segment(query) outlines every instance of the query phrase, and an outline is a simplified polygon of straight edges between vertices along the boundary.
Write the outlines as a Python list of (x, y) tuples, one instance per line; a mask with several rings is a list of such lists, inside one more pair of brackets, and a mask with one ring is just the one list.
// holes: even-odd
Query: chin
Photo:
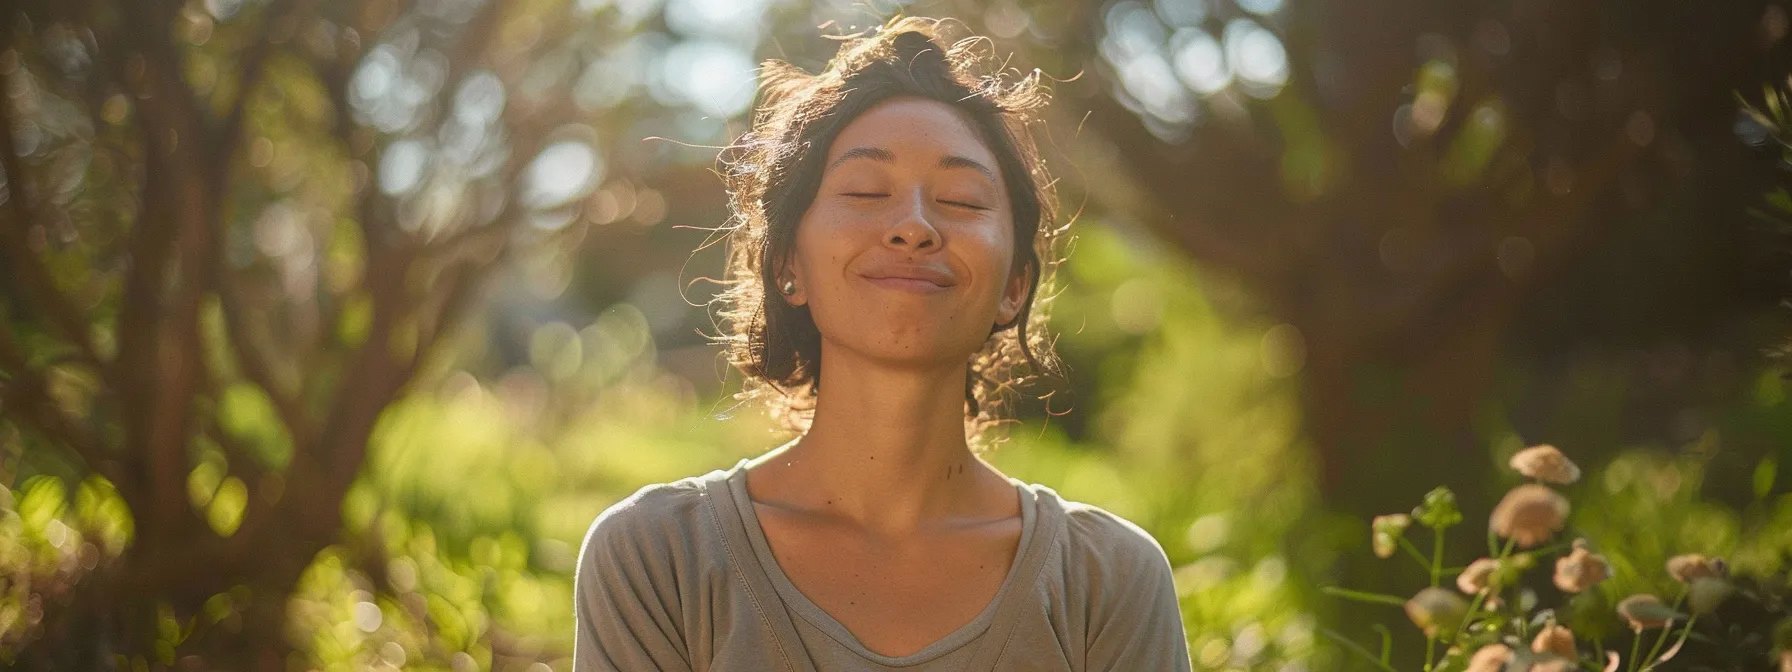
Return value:
[(913, 329), (912, 323), (908, 329), (893, 328), (881, 331), (865, 330), (847, 346), (874, 361), (903, 368), (929, 368), (962, 365), (983, 346), (983, 341), (972, 342), (965, 334), (929, 333)]
[(985, 322), (956, 311), (944, 315), (938, 308), (865, 301), (855, 310), (845, 311), (845, 319), (817, 321), (825, 339), (871, 360), (906, 367), (934, 367), (965, 362), (983, 347), (988, 337), (987, 331), (972, 333), (963, 325)]

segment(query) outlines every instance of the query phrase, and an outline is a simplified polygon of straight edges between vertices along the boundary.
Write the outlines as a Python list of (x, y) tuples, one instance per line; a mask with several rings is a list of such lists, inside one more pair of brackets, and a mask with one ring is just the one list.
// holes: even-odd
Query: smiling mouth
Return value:
[(950, 285), (941, 284), (932, 280), (914, 277), (892, 276), (882, 277), (862, 276), (868, 281), (881, 287), (894, 290), (914, 293), (929, 294), (942, 292), (948, 289)]

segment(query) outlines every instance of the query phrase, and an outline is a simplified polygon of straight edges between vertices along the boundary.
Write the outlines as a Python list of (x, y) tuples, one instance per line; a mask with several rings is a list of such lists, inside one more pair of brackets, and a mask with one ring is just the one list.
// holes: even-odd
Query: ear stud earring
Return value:
[(781, 292), (785, 295), (791, 295), (795, 293), (796, 288), (793, 280), (786, 280), (780, 288)]

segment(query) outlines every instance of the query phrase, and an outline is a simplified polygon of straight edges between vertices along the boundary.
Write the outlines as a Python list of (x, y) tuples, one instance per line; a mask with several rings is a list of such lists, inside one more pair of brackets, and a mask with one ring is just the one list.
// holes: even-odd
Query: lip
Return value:
[(955, 284), (955, 280), (949, 272), (929, 266), (911, 265), (895, 265), (872, 269), (861, 274), (866, 280), (885, 288), (916, 293), (932, 294), (944, 291)]

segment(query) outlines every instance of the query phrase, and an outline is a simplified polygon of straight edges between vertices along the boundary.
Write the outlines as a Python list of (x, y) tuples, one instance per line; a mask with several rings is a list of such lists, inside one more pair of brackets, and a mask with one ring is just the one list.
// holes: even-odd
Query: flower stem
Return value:
[[(1649, 660), (1653, 661), (1666, 641), (1672, 629), (1671, 621), (1663, 626), (1655, 642), (1651, 648), (1647, 657)], [(1677, 612), (1685, 601), (1688, 591), (1686, 586), (1682, 586), (1678, 596), (1673, 605), (1672, 609)], [(1688, 625), (1690, 628), (1690, 619)]]
[(1384, 672), (1396, 672), (1392, 666), (1376, 657), (1361, 645), (1339, 633), (1323, 627), (1319, 627), (1317, 632), (1345, 647), (1347, 651), (1357, 654)]
[(1334, 586), (1323, 586), (1320, 590), (1325, 594), (1346, 599), (1375, 604), (1382, 604), (1400, 607), (1405, 605), (1406, 600), (1390, 595), (1352, 590)]
[(1429, 562), (1411, 541), (1402, 536), (1398, 542), (1406, 552), (1422, 566), (1429, 566)]
[(1444, 544), (1444, 528), (1440, 527), (1434, 530), (1434, 543), (1433, 552), (1430, 564), (1430, 586), (1435, 587), (1440, 586), (1443, 548)]
[[(1433, 553), (1429, 564), (1430, 582), (1430, 587), (1439, 587), (1441, 579), (1441, 565), (1444, 543), (1444, 527), (1433, 528), (1434, 536)], [(1427, 646), (1424, 668), (1425, 672), (1429, 672), (1434, 668), (1433, 657), (1435, 653), (1437, 638), (1434, 633), (1427, 635)]]
[(1541, 556), (1560, 552), (1569, 549), (1572, 544), (1566, 542), (1554, 544), (1528, 552), (1535, 556)]
[(1627, 672), (1635, 672), (1637, 666), (1639, 649), (1642, 636), (1642, 628), (1636, 628), (1629, 658), (1626, 665)]
[[(1669, 648), (1666, 652), (1661, 653), (1662, 658), (1669, 658), (1678, 653), (1679, 649), (1690, 635), (1690, 631), (1696, 622), (1698, 616), (1695, 614), (1690, 617), (1685, 625), (1682, 629), (1679, 639), (1674, 646)], [(1654, 669), (1656, 665), (1666, 661), (1655, 658), (1656, 653), (1652, 651), (1650, 655), (1651, 662), (1643, 668), (1641, 672), (1648, 672)]]
[[(1448, 639), (1443, 640), (1446, 645), (1453, 645), (1458, 642), (1469, 624), (1474, 618), (1490, 591), (1479, 591), (1472, 599), (1469, 607), (1461, 621)], [(1508, 539), (1502, 550), (1501, 549), (1494, 559), (1502, 560), (1509, 555), (1515, 544), (1514, 540)]]

